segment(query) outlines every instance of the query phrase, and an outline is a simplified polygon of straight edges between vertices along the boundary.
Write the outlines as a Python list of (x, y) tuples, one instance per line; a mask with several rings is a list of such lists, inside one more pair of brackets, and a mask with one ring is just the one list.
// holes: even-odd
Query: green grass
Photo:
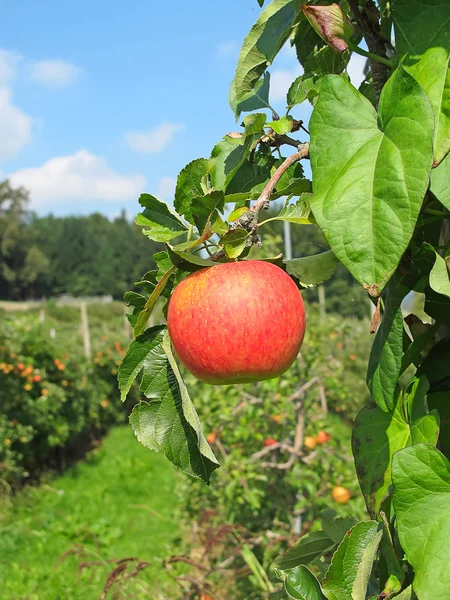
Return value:
[[(155, 600), (177, 597), (172, 582), (161, 567), (161, 560), (174, 552), (180, 530), (173, 514), (177, 504), (175, 492), (176, 474), (164, 456), (149, 451), (138, 443), (128, 426), (120, 426), (113, 429), (100, 447), (89, 454), (87, 458), (47, 485), (27, 489), (13, 498), (0, 496), (0, 598), (6, 600), (96, 600), (100, 597), (105, 581), (115, 565), (104, 561), (132, 556), (153, 563), (136, 578), (131, 579), (120, 589), (114, 586), (115, 596), (111, 593), (107, 598), (151, 598)], [(82, 561), (98, 561), (97, 565), (78, 570)], [(75, 552), (61, 558), (70, 549)]]

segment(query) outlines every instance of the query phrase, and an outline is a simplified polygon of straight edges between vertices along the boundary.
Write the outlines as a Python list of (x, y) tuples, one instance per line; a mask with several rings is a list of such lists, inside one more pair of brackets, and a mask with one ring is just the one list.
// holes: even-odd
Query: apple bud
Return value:
[(318, 35), (332, 48), (340, 54), (348, 48), (348, 43), (354, 32), (350, 21), (339, 5), (335, 3), (327, 6), (310, 6), (303, 4), (301, 8), (304, 14)]

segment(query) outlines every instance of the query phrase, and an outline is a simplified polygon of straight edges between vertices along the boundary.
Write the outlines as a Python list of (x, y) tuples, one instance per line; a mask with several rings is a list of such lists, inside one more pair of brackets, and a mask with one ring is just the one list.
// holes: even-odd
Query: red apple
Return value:
[(268, 438), (263, 441), (263, 446), (266, 447), (272, 446), (277, 444), (278, 442), (273, 438)]
[(169, 333), (176, 353), (183, 365), (198, 379), (211, 384), (228, 384), (252, 382), (278, 377), (289, 368), (297, 356), (304, 337), (306, 321), (303, 301), (299, 290), (291, 278), (279, 266), (263, 261), (249, 260), (221, 264), (194, 272), (183, 280), (175, 289), (169, 304), (167, 321)]
[(331, 438), (331, 436), (327, 433), (326, 432), (321, 430), (316, 437), (316, 442), (319, 444), (324, 444), (328, 442)]

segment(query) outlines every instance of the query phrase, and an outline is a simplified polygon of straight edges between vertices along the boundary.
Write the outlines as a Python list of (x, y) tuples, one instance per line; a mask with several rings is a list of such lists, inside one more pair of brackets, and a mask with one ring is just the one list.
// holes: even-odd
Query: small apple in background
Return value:
[(315, 437), (311, 436), (306, 436), (304, 440), (304, 446), (309, 449), (312, 450), (316, 447), (317, 442)]
[(274, 438), (268, 438), (263, 441), (264, 448), (265, 447), (267, 447), (272, 446), (278, 443)]
[(332, 491), (332, 497), (334, 501), (340, 504), (346, 504), (349, 500), (351, 498), (351, 494), (350, 491), (345, 488), (341, 486), (335, 486)]
[(304, 337), (306, 322), (304, 304), (299, 290), (292, 279), (278, 266), (265, 261), (249, 260), (221, 264), (196, 271), (181, 281), (175, 289), (169, 304), (167, 320), (170, 337), (175, 351), (182, 364), (198, 379), (207, 383), (219, 385), (254, 382), (279, 377), (291, 366), (298, 354)]
[(331, 437), (327, 432), (320, 430), (316, 437), (317, 444), (323, 444), (327, 442), (331, 439)]
[(217, 437), (215, 433), (209, 433), (206, 438), (208, 443), (211, 444), (215, 442)]

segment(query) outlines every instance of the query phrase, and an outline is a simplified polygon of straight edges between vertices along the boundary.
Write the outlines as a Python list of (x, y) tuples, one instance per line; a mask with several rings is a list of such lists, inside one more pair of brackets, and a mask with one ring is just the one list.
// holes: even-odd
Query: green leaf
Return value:
[(450, 41), (448, 33), (450, 24), (450, 4), (441, 0), (428, 0), (424, 3), (420, 0), (395, 0), (392, 4), (392, 13), (394, 24), (396, 48), (399, 55), (410, 53), (417, 55), (422, 55), (431, 47), (441, 47), (449, 50)]
[(160, 326), (150, 327), (144, 334), (137, 339), (132, 341), (127, 350), (126, 354), (121, 363), (118, 370), (118, 380), (122, 403), (125, 400), (132, 385), (136, 378), (142, 370), (147, 368), (148, 361), (151, 360), (151, 356), (156, 352), (155, 348), (162, 343), (162, 335), (166, 326)]
[(356, 523), (355, 519), (351, 516), (339, 517), (333, 509), (325, 509), (321, 515), (321, 522), (322, 528), (327, 535), (337, 544), (341, 543), (343, 538), (349, 529), (353, 527)]
[(139, 202), (144, 209), (144, 212), (138, 214), (135, 220), (135, 224), (149, 228), (142, 232), (152, 240), (160, 242), (165, 242), (179, 236), (188, 230), (179, 218), (166, 204), (149, 194), (140, 194)]
[(415, 597), (413, 593), (413, 589), (412, 586), (409, 586), (399, 594), (395, 596), (393, 600), (413, 600)]
[(224, 192), (221, 190), (211, 190), (208, 193), (201, 197), (193, 198), (190, 208), (187, 212), (186, 218), (190, 219), (192, 217), (200, 233), (204, 232), (206, 225), (219, 213), (216, 211), (223, 212), (224, 204)]
[[(156, 277), (157, 281), (168, 271), (172, 268), (173, 264), (167, 251), (162, 251), (154, 254), (153, 257), (157, 265), (158, 269)], [(144, 278), (145, 280), (145, 275)]]
[(432, 170), (431, 177), (431, 191), (446, 208), (450, 211), (450, 154), (448, 154), (438, 167)]
[(307, 257), (297, 258), (283, 261), (289, 274), (299, 279), (300, 284), (304, 287), (312, 287), (321, 283), (330, 278), (333, 274), (339, 262), (331, 250), (322, 253)]
[(213, 232), (221, 236), (228, 231), (228, 224), (217, 214), (213, 219), (211, 224), (211, 228)]
[[(420, 58), (415, 55), (407, 57), (403, 63), (405, 68), (418, 82), (426, 92), (432, 107), (435, 119), (434, 146), (434, 159), (433, 166), (439, 165), (450, 150), (450, 71), (449, 67), (450, 59), (450, 41), (447, 49), (443, 47), (429, 47)], [(450, 15), (448, 25), (450, 28)]]
[(179, 264), (176, 266), (183, 266), (184, 263), (190, 263), (190, 264), (202, 267), (208, 267), (217, 265), (217, 263), (207, 259), (205, 259), (195, 254), (183, 251), (175, 250), (171, 248), (172, 252), (181, 259)]
[(258, 81), (254, 86), (253, 90), (243, 94), (238, 100), (236, 97), (236, 91), (234, 87), (230, 87), (229, 103), (235, 114), (239, 116), (241, 112), (248, 112), (264, 108), (271, 108), (269, 104), (270, 74), (266, 72), (263, 78)]
[(362, 285), (376, 286), (379, 294), (395, 269), (411, 238), (428, 184), (432, 161), (433, 114), (426, 94), (414, 78), (399, 67), (389, 79), (382, 92), (378, 117), (372, 105), (342, 76), (327, 76), (322, 78), (319, 99), (310, 121), (311, 141), (310, 153), (314, 184), (314, 193), (311, 199), (311, 207), (318, 224), (327, 238), (334, 253)]
[(212, 472), (218, 467), (218, 463), (202, 434), (199, 420), (180, 375), (171, 351), (167, 333), (163, 327), (155, 327), (148, 330), (131, 344), (119, 370), (119, 384), (124, 398), (137, 374), (143, 371), (141, 390), (151, 402), (141, 402), (134, 408), (129, 420), (138, 440), (149, 449), (163, 452), (174, 465), (190, 475), (201, 478), (208, 483)]
[(322, 583), (323, 592), (329, 600), (365, 600), (368, 583), (376, 553), (383, 534), (377, 522), (372, 521), (358, 523), (349, 531), (333, 556), (331, 564)]
[(247, 244), (248, 232), (243, 229), (237, 229), (229, 231), (222, 237), (220, 242), (224, 247), (225, 252), (228, 257), (233, 259), (238, 257), (243, 251)]
[(273, 0), (264, 10), (245, 39), (239, 57), (235, 76), (230, 89), (230, 105), (238, 118), (242, 108), (238, 105), (248, 94), (253, 92), (256, 84), (285, 42), (288, 38), (300, 11), (300, 5), (293, 0)]
[(253, 164), (246, 158), (234, 174), (233, 178), (227, 186), (225, 200), (227, 203), (258, 198), (267, 183), (270, 176), (270, 167), (266, 165), (261, 166), (257, 164)]
[(266, 123), (267, 118), (266, 114), (262, 113), (255, 113), (246, 116), (243, 120), (243, 123), (245, 128), (245, 132), (246, 136), (251, 135), (257, 135), (259, 136), (264, 134), (264, 127)]
[(244, 214), (250, 210), (246, 207), (240, 207), (231, 212), (229, 216), (228, 217), (228, 222), (232, 222), (239, 219)]
[(398, 377), (401, 371), (403, 350), (403, 317), (400, 305), (401, 300), (392, 293), (388, 287), (384, 313), (374, 341), (370, 353), (367, 375), (367, 385), (376, 404), (384, 411), (391, 411), (393, 407)]
[(288, 109), (290, 109), (297, 105), (302, 103), (308, 99), (308, 95), (310, 91), (314, 85), (314, 77), (310, 73), (306, 74), (306, 73), (297, 78), (292, 84), (289, 89), (287, 95), (287, 103)]
[(302, 12), (299, 19), (296, 27), (294, 40), (297, 56), (299, 61), (302, 65), (306, 73), (309, 73), (307, 66), (313, 66), (314, 70), (316, 67), (314, 57), (318, 50), (325, 47), (325, 43), (312, 27)]
[(201, 158), (191, 162), (182, 170), (178, 176), (175, 194), (174, 205), (178, 213), (185, 216), (190, 223), (195, 224), (191, 210), (193, 199), (203, 197), (208, 191), (205, 182), (206, 178), (212, 166), (207, 159)]
[(301, 565), (288, 571), (284, 583), (285, 589), (291, 598), (298, 600), (325, 600), (325, 597), (322, 593), (321, 587), (315, 576), (311, 573), (307, 567)]
[(166, 286), (171, 275), (176, 271), (177, 267), (175, 265), (163, 275), (155, 287), (138, 317), (134, 329), (134, 334), (136, 337), (143, 333), (145, 329), (156, 302)]
[(441, 324), (444, 324), (450, 327), (450, 301), (447, 297), (437, 293), (429, 287), (426, 287), (424, 291), (425, 293), (425, 304), (424, 309), (427, 315), (428, 315), (437, 321)]
[[(352, 447), (360, 486), (365, 499), (368, 512), (372, 518), (377, 518), (381, 504), (391, 484), (391, 469), (392, 457), (395, 452), (409, 445), (425, 441), (436, 444), (439, 428), (439, 416), (436, 411), (427, 412), (425, 398), (427, 387), (425, 379), (414, 383), (404, 398), (399, 397), (393, 411), (388, 413), (384, 412), (378, 408), (373, 409), (365, 407), (359, 412), (355, 420), (352, 437)], [(413, 407), (412, 414), (408, 420), (402, 409), (403, 402), (408, 403)]]
[(261, 225), (276, 220), (291, 222), (298, 224), (310, 224), (314, 223), (314, 219), (311, 213), (309, 200), (311, 196), (305, 192), (295, 204), (286, 203), (286, 204), (277, 216), (267, 219), (259, 224)]
[(280, 135), (284, 135), (290, 132), (292, 128), (293, 119), (290, 115), (286, 115), (275, 121), (267, 122), (267, 126), (272, 128), (274, 132)]
[(450, 25), (450, 4), (441, 0), (428, 0), (424, 3), (420, 0), (396, 0), (392, 5), (392, 11), (397, 52), (399, 56), (410, 54), (404, 62), (427, 92), (436, 118), (435, 147), (435, 165), (441, 161), (450, 149), (450, 74), (449, 67), (450, 45), (450, 37), (448, 33)]
[(446, 261), (436, 252), (436, 257), (434, 265), (430, 273), (429, 282), (430, 286), (435, 292), (439, 294), (444, 295), (450, 298), (450, 283), (449, 274)]
[(300, 565), (307, 565), (328, 552), (335, 546), (335, 542), (326, 534), (322, 531), (312, 532), (301, 537), (297, 543), (284, 554), (276, 558), (272, 566), (277, 569), (286, 570), (294, 568)]
[(142, 295), (132, 291), (129, 291), (124, 294), (125, 305), (132, 307), (132, 312), (127, 314), (126, 316), (133, 328), (137, 320), (139, 314), (144, 308), (147, 298)]
[[(244, 135), (232, 138), (230, 134), (224, 137), (222, 141), (215, 145), (211, 154), (211, 181), (214, 188), (225, 190), (249, 157), (256, 142), (260, 137), (258, 134)], [(252, 163), (251, 165), (259, 170), (262, 168)]]
[(450, 551), (450, 464), (436, 448), (427, 444), (418, 444), (395, 453), (393, 460), (392, 474), (394, 487), (393, 500), (400, 542), (409, 562), (415, 570), (413, 588), (420, 600), (447, 600), (450, 587), (450, 570), (447, 565)]

